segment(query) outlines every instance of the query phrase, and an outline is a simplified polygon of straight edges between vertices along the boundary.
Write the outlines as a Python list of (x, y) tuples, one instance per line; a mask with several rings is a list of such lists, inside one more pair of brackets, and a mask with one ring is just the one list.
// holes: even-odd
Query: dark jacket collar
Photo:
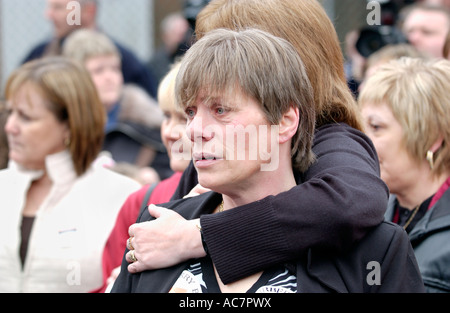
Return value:
[(419, 240), (419, 239), (423, 238), (429, 234), (433, 233), (445, 228), (450, 228), (450, 189), (448, 189), (439, 200), (425, 215), (417, 224), (414, 228), (410, 233), (410, 237), (411, 241)]

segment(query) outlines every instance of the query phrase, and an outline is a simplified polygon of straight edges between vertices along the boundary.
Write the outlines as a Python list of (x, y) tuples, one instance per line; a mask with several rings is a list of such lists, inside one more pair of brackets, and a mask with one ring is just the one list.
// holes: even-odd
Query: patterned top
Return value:
[[(221, 293), (214, 271), (214, 268), (210, 257), (206, 257), (195, 261), (185, 270), (181, 274), (170, 291), (172, 293)], [(279, 266), (265, 271), (247, 292), (248, 293), (293, 293), (297, 292), (297, 280), (295, 275), (284, 266)]]

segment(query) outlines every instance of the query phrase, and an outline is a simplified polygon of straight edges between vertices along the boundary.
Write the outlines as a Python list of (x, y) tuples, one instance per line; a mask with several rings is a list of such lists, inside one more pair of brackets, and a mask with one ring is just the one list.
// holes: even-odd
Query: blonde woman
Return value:
[(123, 205), (117, 218), (116, 223), (109, 237), (103, 253), (103, 267), (104, 285), (95, 292), (103, 292), (117, 277), (128, 237), (128, 228), (137, 220), (140, 208), (144, 205), (164, 203), (169, 201), (177, 187), (183, 172), (189, 165), (191, 158), (191, 144), (189, 139), (186, 134), (186, 124), (187, 120), (184, 112), (176, 105), (175, 94), (175, 80), (180, 66), (180, 62), (176, 63), (162, 80), (158, 89), (158, 99), (159, 105), (165, 116), (164, 120), (161, 127), (161, 138), (168, 152), (170, 160), (170, 166), (174, 173), (172, 176), (156, 184), (147, 184), (140, 189), (129, 196)]
[(24, 64), (12, 74), (6, 85), (6, 93), (8, 116), (5, 128), (9, 146), (9, 167), (0, 172), (0, 188), (2, 192), (2, 209), (0, 213), (0, 292), (86, 292), (101, 285), (101, 253), (121, 205), (129, 194), (139, 188), (139, 183), (104, 168), (93, 166), (102, 145), (106, 115), (90, 76), (84, 68), (63, 57), (51, 57)]
[(366, 131), (373, 141), (379, 156), (381, 171), (381, 177), (387, 184), (392, 194), (387, 208), (386, 219), (402, 226), (409, 234), (427, 290), (450, 292), (450, 273), (448, 262), (450, 255), (449, 232), (450, 220), (450, 144), (450, 73), (450, 60), (426, 61), (421, 59), (403, 58), (381, 66), (368, 80), (360, 95), (359, 101), (365, 121)]

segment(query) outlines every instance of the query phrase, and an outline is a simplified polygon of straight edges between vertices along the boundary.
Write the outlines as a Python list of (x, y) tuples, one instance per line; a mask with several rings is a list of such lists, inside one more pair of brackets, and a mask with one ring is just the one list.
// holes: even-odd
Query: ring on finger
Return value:
[(133, 237), (134, 236), (132, 236), (128, 238), (127, 241), (127, 248), (130, 250), (134, 250), (134, 248), (131, 243), (131, 241)]
[(133, 263), (137, 261), (137, 259), (135, 255), (135, 251), (133, 250), (131, 250), (130, 253), (130, 259)]

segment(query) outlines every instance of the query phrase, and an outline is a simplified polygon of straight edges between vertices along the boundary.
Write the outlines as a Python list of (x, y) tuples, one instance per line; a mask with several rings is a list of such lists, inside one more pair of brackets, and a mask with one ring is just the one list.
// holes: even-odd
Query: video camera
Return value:
[(407, 39), (401, 31), (395, 25), (398, 16), (399, 8), (396, 2), (389, 0), (380, 1), (379, 2), (381, 9), (380, 25), (368, 26), (361, 29), (360, 32), (359, 37), (356, 43), (356, 48), (361, 55), (366, 58), (376, 51), (389, 44), (407, 43)]

